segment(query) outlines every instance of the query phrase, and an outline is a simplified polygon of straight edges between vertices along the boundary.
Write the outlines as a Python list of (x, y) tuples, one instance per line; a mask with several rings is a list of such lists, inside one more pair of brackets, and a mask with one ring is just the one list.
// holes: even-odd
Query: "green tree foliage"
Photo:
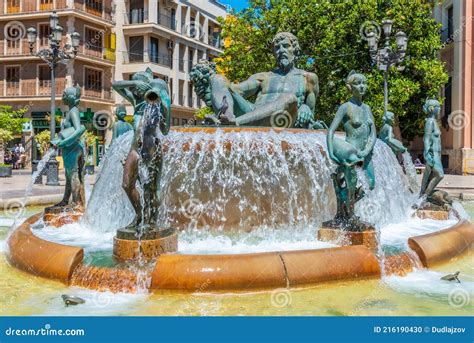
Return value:
[(48, 150), (50, 146), (50, 131), (48, 130), (43, 130), (38, 134), (34, 136), (35, 141), (38, 143), (38, 148), (42, 156), (43, 155), (48, 151)]
[(11, 106), (4, 105), (0, 105), (0, 130), (4, 133), (5, 137), (10, 137), (9, 139), (5, 139), (5, 142), (12, 139), (14, 135), (22, 134), (22, 124), (29, 120), (22, 117), (27, 112), (27, 108), (22, 108), (17, 110), (13, 110)]
[(4, 163), (4, 154), (5, 144), (14, 138), (14, 136), (22, 133), (22, 124), (28, 121), (28, 119), (24, 119), (23, 116), (27, 111), (26, 107), (17, 110), (13, 110), (11, 106), (4, 105), (0, 105), (0, 163)]
[[(221, 21), (223, 25), (222, 35), (227, 44), (222, 57), (216, 60), (218, 67), (230, 80), (235, 82), (244, 80), (252, 74), (274, 68), (275, 62), (271, 52), (271, 39), (278, 31), (289, 31), (297, 36), (302, 50), (298, 63), (298, 67), (318, 73), (320, 83), (320, 92), (316, 112), (316, 116), (330, 124), (339, 105), (347, 100), (350, 96), (345, 84), (345, 79), (351, 70), (362, 71), (368, 76), (369, 90), (365, 101), (371, 106), (378, 126), (382, 126), (383, 106), (383, 73), (371, 64), (367, 42), (362, 38), (369, 27), (368, 23), (381, 23), (385, 17), (394, 20), (393, 34), (400, 29), (408, 34), (408, 48), (404, 71), (391, 70), (389, 81), (389, 109), (396, 114), (404, 139), (410, 139), (422, 133), (424, 118), (422, 111), (422, 104), (427, 97), (436, 97), (448, 79), (443, 62), (437, 57), (442, 45), (439, 34), (441, 26), (432, 19), (433, 0), (392, 0), (388, 1), (374, 0), (304, 0), (250, 0), (248, 8)], [(379, 46), (384, 43), (381, 38)]]

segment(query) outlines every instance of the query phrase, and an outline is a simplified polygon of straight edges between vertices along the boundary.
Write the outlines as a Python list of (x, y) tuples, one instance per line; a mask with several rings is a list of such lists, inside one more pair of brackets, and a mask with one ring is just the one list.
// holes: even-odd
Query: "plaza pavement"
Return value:
[[(60, 186), (45, 186), (46, 177), (43, 177), (43, 185), (34, 185), (31, 193), (25, 196), (26, 190), (31, 180), (31, 170), (14, 170), (11, 178), (0, 178), (0, 211), (8, 206), (12, 203), (16, 203), (26, 201), (25, 205), (31, 206), (40, 205), (47, 205), (61, 201), (65, 183), (64, 171), (60, 171)], [(474, 200), (474, 175), (465, 176), (457, 175), (445, 175), (438, 188), (445, 190), (452, 196), (464, 200)], [(87, 176), (86, 181), (93, 185), (94, 180), (94, 176)], [(418, 175), (419, 181), (421, 181), (421, 175)]]

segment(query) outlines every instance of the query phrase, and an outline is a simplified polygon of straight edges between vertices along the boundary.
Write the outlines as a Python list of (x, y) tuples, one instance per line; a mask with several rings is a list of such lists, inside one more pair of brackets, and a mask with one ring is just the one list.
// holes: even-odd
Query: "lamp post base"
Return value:
[(56, 155), (52, 154), (50, 158), (47, 162), (46, 172), (47, 178), (46, 185), (53, 186), (59, 186), (59, 175), (58, 171), (59, 163), (56, 159)]

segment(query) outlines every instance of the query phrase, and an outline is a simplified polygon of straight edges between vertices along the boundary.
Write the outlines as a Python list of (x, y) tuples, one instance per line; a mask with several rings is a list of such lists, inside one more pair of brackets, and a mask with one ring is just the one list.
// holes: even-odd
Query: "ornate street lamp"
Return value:
[[(55, 117), (56, 111), (55, 104), (56, 92), (55, 73), (57, 65), (63, 61), (73, 59), (76, 57), (80, 43), (80, 34), (76, 32), (71, 34), (71, 45), (67, 44), (61, 49), (60, 46), (64, 30), (59, 24), (59, 17), (54, 11), (50, 17), (51, 34), (49, 36), (49, 48), (42, 49), (36, 53), (33, 51), (37, 38), (37, 32), (35, 28), (30, 27), (27, 31), (27, 38), (29, 45), (31, 55), (37, 56), (45, 62), (51, 68), (51, 107), (50, 126), (51, 140), (53, 140), (55, 135), (56, 123)], [(47, 163), (47, 185), (59, 185), (58, 178), (58, 163), (56, 159), (56, 151), (53, 149), (50, 159)]]
[(367, 33), (367, 38), (370, 54), (373, 64), (378, 66), (379, 70), (384, 71), (384, 115), (387, 111), (388, 105), (388, 76), (390, 67), (395, 66), (399, 70), (404, 70), (404, 66), (401, 65), (404, 61), (406, 53), (408, 40), (406, 34), (399, 30), (395, 35), (397, 48), (393, 49), (390, 44), (393, 22), (387, 19), (382, 22), (382, 27), (384, 34), (384, 45), (382, 48), (378, 49), (379, 36), (374, 32)]

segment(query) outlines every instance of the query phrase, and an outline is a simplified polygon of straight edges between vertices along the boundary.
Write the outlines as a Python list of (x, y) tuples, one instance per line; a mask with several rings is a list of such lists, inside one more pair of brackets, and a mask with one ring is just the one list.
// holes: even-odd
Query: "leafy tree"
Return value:
[(42, 156), (49, 150), (50, 146), (50, 131), (48, 130), (43, 130), (38, 134), (34, 136), (35, 141), (38, 143), (38, 148)]
[[(408, 48), (404, 71), (391, 70), (389, 78), (389, 109), (396, 114), (404, 138), (409, 140), (422, 133), (424, 118), (422, 111), (422, 104), (427, 97), (437, 96), (448, 79), (443, 62), (437, 57), (442, 45), (439, 34), (441, 26), (432, 18), (433, 0), (346, 0), (342, 1), (326, 0), (250, 0), (248, 8), (220, 20), (223, 26), (222, 33), (226, 46), (223, 54), (216, 61), (219, 71), (235, 82), (245, 80), (252, 74), (274, 68), (275, 60), (271, 51), (271, 40), (278, 31), (290, 31), (298, 37), (301, 52), (297, 67), (318, 73), (320, 83), (320, 94), (317, 105), (316, 116), (330, 124), (338, 106), (350, 97), (345, 85), (345, 79), (351, 70), (364, 72), (368, 76), (369, 90), (365, 101), (371, 106), (378, 126), (382, 125), (383, 107), (383, 73), (372, 65), (364, 36), (373, 24), (382, 22), (387, 17), (394, 21), (393, 34), (399, 29), (408, 34)], [(382, 38), (378, 45), (383, 44)]]
[(22, 108), (17, 110), (13, 110), (11, 106), (4, 105), (0, 105), (0, 163), (4, 163), (4, 155), (5, 143), (7, 143), (14, 138), (14, 136), (22, 133), (22, 124), (29, 120), (22, 117), (27, 112), (27, 108)]

